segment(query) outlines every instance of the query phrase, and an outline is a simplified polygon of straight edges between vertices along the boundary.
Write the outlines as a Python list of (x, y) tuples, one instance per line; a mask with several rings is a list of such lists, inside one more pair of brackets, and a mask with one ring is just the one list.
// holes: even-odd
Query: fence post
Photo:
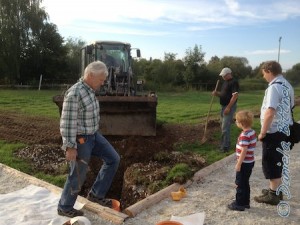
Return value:
[(39, 86), (38, 90), (40, 91), (42, 80), (42, 73), (40, 76)]

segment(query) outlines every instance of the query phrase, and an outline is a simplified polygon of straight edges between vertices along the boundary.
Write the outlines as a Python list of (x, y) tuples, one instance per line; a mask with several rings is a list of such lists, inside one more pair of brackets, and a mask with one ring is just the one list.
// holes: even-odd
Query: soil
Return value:
[[(204, 159), (192, 153), (175, 153), (174, 148), (177, 144), (184, 143), (192, 143), (201, 140), (203, 133), (203, 125), (166, 125), (164, 124), (157, 127), (157, 135), (153, 137), (129, 136), (108, 136), (106, 137), (115, 148), (121, 156), (121, 161), (120, 166), (107, 197), (121, 199), (122, 207), (126, 207), (157, 191), (158, 187), (150, 188), (142, 184), (137, 188), (136, 182), (140, 182), (141, 179), (135, 179), (129, 175), (127, 181), (123, 179), (125, 171), (128, 169), (130, 175), (135, 168), (139, 173), (139, 177), (147, 178), (145, 182), (150, 183), (159, 183), (159, 181), (166, 178), (167, 171), (175, 165), (179, 163), (185, 163), (191, 166), (192, 172), (195, 172), (206, 165)], [(26, 143), (26, 147), (15, 152), (16, 156), (29, 161), (33, 169), (41, 171), (47, 174), (67, 174), (67, 164), (64, 153), (61, 149), (61, 139), (59, 131), (59, 121), (56, 119), (51, 119), (43, 117), (35, 117), (21, 114), (21, 113), (10, 113), (0, 110), (0, 140), (4, 140), (8, 142), (17, 142)], [(92, 158), (89, 165), (90, 169), (85, 183), (80, 194), (85, 196), (92, 185), (102, 163), (101, 159)], [(219, 123), (214, 121), (210, 121), (208, 128), (219, 129)], [(180, 178), (175, 182), (183, 182), (188, 178)], [(123, 187), (124, 182), (129, 186)], [(122, 196), (122, 191), (127, 194)], [(209, 137), (209, 131), (206, 136)]]

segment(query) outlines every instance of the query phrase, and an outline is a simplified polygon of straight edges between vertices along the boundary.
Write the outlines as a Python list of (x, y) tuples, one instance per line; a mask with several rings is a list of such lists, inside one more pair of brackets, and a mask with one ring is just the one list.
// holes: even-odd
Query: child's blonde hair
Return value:
[(237, 112), (235, 117), (237, 122), (238, 122), (244, 127), (251, 127), (252, 125), (254, 116), (252, 112), (248, 110), (242, 110), (238, 112)]

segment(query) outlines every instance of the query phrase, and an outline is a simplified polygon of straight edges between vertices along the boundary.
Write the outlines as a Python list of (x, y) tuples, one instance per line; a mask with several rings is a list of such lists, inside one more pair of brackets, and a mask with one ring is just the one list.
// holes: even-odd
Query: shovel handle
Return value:
[[(214, 95), (212, 95), (212, 96), (209, 109), (206, 120), (204, 132), (204, 137), (206, 134), (206, 133), (208, 122), (209, 116), (211, 111), (212, 105), (214, 99)], [(214, 90), (215, 91), (217, 91), (220, 79), (219, 81), (218, 79)]]
[[(208, 117), (210, 113), (212, 106), (212, 105), (214, 98), (214, 94), (211, 99), (210, 105), (207, 118), (208, 121)], [(215, 91), (217, 91), (219, 83), (219, 81), (218, 79), (214, 90)]]
[(220, 80), (218, 78), (214, 91), (217, 91), (219, 83)]

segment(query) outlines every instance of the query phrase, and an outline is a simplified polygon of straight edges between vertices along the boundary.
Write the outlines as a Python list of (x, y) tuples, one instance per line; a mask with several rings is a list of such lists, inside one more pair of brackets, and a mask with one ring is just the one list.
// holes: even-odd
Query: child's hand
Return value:
[(237, 164), (236, 163), (235, 168), (236, 172), (239, 172), (241, 169), (241, 165)]

